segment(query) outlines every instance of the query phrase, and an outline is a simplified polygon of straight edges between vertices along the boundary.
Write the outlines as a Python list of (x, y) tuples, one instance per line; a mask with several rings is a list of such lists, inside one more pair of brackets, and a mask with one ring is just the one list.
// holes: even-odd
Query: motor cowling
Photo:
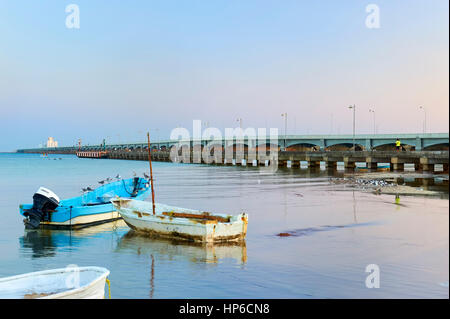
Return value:
[(27, 219), (25, 224), (26, 228), (30, 229), (34, 229), (39, 227), (41, 221), (49, 212), (54, 210), (58, 207), (60, 200), (58, 196), (55, 193), (48, 189), (41, 186), (33, 196), (33, 206), (31, 210), (27, 214), (28, 219)]

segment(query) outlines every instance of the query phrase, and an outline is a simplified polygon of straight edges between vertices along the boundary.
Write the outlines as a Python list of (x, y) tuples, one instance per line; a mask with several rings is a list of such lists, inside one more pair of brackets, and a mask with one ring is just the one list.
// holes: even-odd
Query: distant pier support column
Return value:
[(377, 161), (373, 159), (375, 158), (370, 157), (366, 157), (365, 161), (368, 169), (377, 169)]
[(404, 170), (404, 163), (401, 161), (400, 161), (398, 157), (392, 157), (391, 160), (391, 165), (393, 170), (396, 171), (400, 170)]
[(430, 163), (428, 158), (426, 157), (421, 157), (420, 160), (420, 164), (421, 170), (426, 171), (434, 171), (434, 164)]
[(326, 141), (325, 139), (321, 139), (320, 142), (320, 143), (319, 147), (321, 151), (324, 151), (326, 147)]
[(313, 168), (321, 167), (320, 166), (320, 161), (314, 160), (309, 160), (308, 163), (308, 167)]
[(201, 164), (202, 162), (202, 145), (200, 144), (194, 144), (193, 146), (192, 159), (192, 163), (196, 163)]
[(418, 136), (416, 137), (416, 141), (415, 150), (417, 151), (421, 151), (423, 147), (422, 143), (422, 139)]
[(370, 169), (377, 169), (378, 165), (378, 163), (374, 162), (366, 162), (367, 168)]
[(434, 164), (422, 164), (422, 170), (425, 171), (434, 171)]
[(327, 163), (326, 166), (330, 168), (337, 169), (338, 163), (338, 161), (331, 161), (329, 160), (325, 162)]
[(372, 140), (370, 139), (366, 139), (366, 143), (365, 143), (366, 145), (365, 146), (367, 151), (371, 151), (372, 149)]
[(354, 169), (356, 167), (356, 163), (354, 161), (350, 161), (350, 158), (348, 157), (344, 157), (344, 167), (348, 169)]

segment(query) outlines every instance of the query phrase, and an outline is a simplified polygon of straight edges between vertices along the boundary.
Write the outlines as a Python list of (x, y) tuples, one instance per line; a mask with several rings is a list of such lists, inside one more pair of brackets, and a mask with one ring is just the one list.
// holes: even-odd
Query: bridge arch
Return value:
[[(391, 143), (379, 144), (377, 145), (372, 147), (372, 150), (379, 151), (395, 151), (396, 149), (396, 147), (395, 142)], [(414, 145), (409, 144), (405, 143), (402, 143), (401, 146), (402, 146), (402, 150), (410, 151), (415, 150), (416, 146)]]
[[(353, 150), (353, 143), (351, 142), (352, 143), (342, 141), (338, 141), (327, 145), (325, 148), (325, 150), (330, 151), (344, 151)], [(355, 149), (356, 151), (360, 151), (365, 150), (365, 146), (355, 141)]]
[(432, 144), (427, 146), (423, 148), (423, 150), (430, 151), (449, 151), (449, 143), (440, 143), (436, 144)]
[[(319, 149), (324, 146), (324, 140), (308, 139), (306, 140), (295, 140), (287, 141), (286, 144), (286, 148), (289, 148), (298, 145), (305, 145), (317, 146)], [(279, 139), (279, 143), (280, 145), (284, 145), (284, 141), (283, 139)]]
[(258, 144), (253, 148), (257, 153), (258, 151), (260, 152), (265, 150), (267, 155), (270, 151), (272, 147), (273, 150), (279, 151), (281, 147), (279, 146), (281, 145), (273, 143), (267, 142), (263, 142)]
[(296, 143), (298, 144), (293, 144), (289, 145), (286, 147), (286, 151), (294, 151), (298, 152), (311, 151), (315, 151), (320, 150), (320, 146), (315, 144), (307, 143)]

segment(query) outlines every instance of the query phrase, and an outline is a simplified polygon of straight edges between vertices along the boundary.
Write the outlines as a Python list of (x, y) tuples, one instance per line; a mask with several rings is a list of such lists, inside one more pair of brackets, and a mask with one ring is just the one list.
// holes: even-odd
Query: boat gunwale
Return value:
[[(242, 217), (248, 220), (248, 214), (244, 212), (235, 215), (215, 213), (215, 214), (208, 212), (186, 208), (178, 207), (157, 203), (154, 205), (161, 205), (166, 207), (167, 209), (160, 213), (153, 214), (152, 212), (140, 209), (140, 210), (135, 207), (122, 206), (123, 202), (129, 203), (135, 201), (144, 202), (150, 204), (152, 203), (140, 200), (117, 197), (110, 200), (112, 204), (122, 216), (121, 208), (136, 215), (140, 218), (147, 218), (151, 217), (175, 219), (181, 220), (182, 219), (192, 222), (192, 220), (198, 220), (198, 222), (208, 224), (208, 222), (212, 223), (231, 224), (241, 221)], [(193, 216), (175, 216), (179, 214), (191, 215)], [(191, 210), (191, 212), (181, 211), (183, 210)], [(134, 216), (130, 214), (129, 218), (134, 218)], [(226, 221), (220, 221), (219, 219), (228, 220)]]

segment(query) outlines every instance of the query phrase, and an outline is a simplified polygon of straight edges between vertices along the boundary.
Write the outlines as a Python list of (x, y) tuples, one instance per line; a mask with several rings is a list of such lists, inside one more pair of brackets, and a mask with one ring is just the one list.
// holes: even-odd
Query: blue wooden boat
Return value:
[(113, 221), (122, 218), (110, 201), (117, 196), (126, 198), (143, 200), (150, 194), (151, 188), (147, 179), (136, 177), (134, 178), (126, 179), (113, 182), (103, 185), (80, 196), (67, 199), (60, 201), (57, 195), (45, 188), (41, 187), (33, 196), (33, 204), (24, 204), (20, 205), (20, 214), (25, 217), (24, 222), (27, 229), (45, 228), (68, 229), (77, 229), (89, 226)]

